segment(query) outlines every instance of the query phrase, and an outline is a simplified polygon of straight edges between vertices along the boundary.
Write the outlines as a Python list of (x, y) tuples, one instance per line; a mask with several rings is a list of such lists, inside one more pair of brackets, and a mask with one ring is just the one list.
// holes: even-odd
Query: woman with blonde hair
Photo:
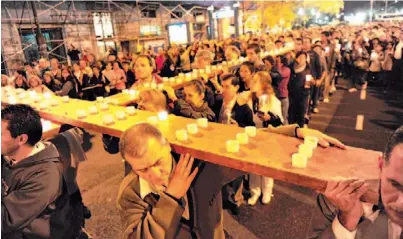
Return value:
[[(242, 105), (246, 103), (250, 106), (253, 112), (253, 120), (257, 128), (276, 127), (282, 125), (283, 120), (281, 108), (281, 103), (277, 98), (274, 90), (272, 86), (272, 80), (270, 74), (265, 71), (260, 71), (255, 73), (250, 85), (251, 87), (250, 91), (243, 92), (238, 99), (238, 104)], [(263, 193), (262, 202), (263, 204), (267, 204), (271, 201), (273, 186), (273, 178), (265, 177), (253, 174), (249, 174), (249, 181), (251, 196), (248, 200), (248, 205), (254, 205)]]
[(30, 89), (28, 90), (34, 91), (38, 93), (43, 93), (48, 92), (53, 94), (53, 92), (46, 86), (42, 84), (42, 80), (37, 76), (32, 74), (28, 81), (28, 86)]

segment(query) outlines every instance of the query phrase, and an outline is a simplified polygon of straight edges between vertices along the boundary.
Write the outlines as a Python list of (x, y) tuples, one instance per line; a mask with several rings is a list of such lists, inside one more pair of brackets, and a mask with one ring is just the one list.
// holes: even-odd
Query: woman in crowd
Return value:
[(308, 100), (310, 92), (310, 87), (312, 83), (312, 77), (310, 71), (309, 65), (307, 62), (307, 54), (302, 51), (297, 53), (292, 76), (289, 83), (289, 97), (290, 101), (289, 112), (289, 123), (292, 124), (297, 123), (301, 127), (303, 127), (305, 123), (305, 114), (307, 110), (308, 104)]
[(102, 72), (102, 75), (104, 79), (103, 81), (105, 82), (109, 82), (109, 83), (105, 88), (107, 95), (113, 95), (117, 93), (117, 90), (115, 89), (115, 85), (117, 81), (117, 74), (116, 76), (114, 69), (113, 71), (113, 66), (112, 62), (107, 62), (105, 66), (105, 68)]
[(116, 79), (115, 85), (115, 89), (119, 92), (120, 92), (124, 89), (126, 89), (126, 84), (127, 78), (122, 66), (120, 62), (116, 61), (113, 64), (113, 70), (115, 74), (117, 81)]
[(78, 84), (79, 84), (74, 76), (73, 76), (71, 71), (69, 67), (64, 67), (61, 69), (62, 77), (62, 89), (59, 91), (55, 92), (56, 95), (63, 96), (68, 96), (71, 98), (80, 98), (79, 95), (79, 91)]
[(79, 63), (79, 62), (73, 64), (73, 75), (75, 78), (76, 82), (78, 82), (78, 89), (80, 98), (87, 100), (89, 99), (89, 94), (88, 90), (85, 90), (86, 87), (90, 86), (89, 80), (89, 76), (82, 71), (80, 66)]
[(165, 54), (163, 49), (162, 48), (158, 48), (158, 52), (155, 60), (156, 65), (156, 69), (157, 73), (161, 72), (161, 70), (163, 67), (165, 60)]
[(28, 81), (29, 90), (34, 91), (37, 93), (38, 93), (42, 94), (46, 92), (53, 93), (49, 88), (42, 84), (42, 80), (37, 76), (31, 76)]
[[(22, 76), (17, 76), (14, 80), (14, 88), (18, 89), (19, 88), (26, 90), (29, 88), (26, 82), (26, 79)], [(31, 77), (33, 77), (36, 75), (31, 75)]]
[(192, 48), (191, 46), (187, 46), (186, 48), (180, 48), (179, 53), (180, 53), (180, 57), (181, 67), (183, 73), (186, 73), (191, 71), (191, 67), (190, 52)]
[(360, 38), (358, 38), (353, 44), (353, 48), (351, 56), (352, 61), (354, 66), (353, 65), (352, 72), (352, 82), (351, 87), (349, 90), (350, 93), (358, 91), (357, 90), (357, 85), (362, 86), (363, 89), (366, 89), (367, 85), (367, 82), (366, 82), (368, 74), (369, 64), (369, 55), (366, 49), (361, 43)]
[[(60, 81), (56, 82), (54, 76), (54, 74), (50, 71), (48, 71), (44, 73), (44, 85), (53, 92), (55, 92), (61, 90), (62, 85), (61, 85)], [(61, 70), (60, 72), (60, 78), (61, 76)], [(61, 78), (60, 79), (61, 81)]]
[(208, 105), (205, 99), (205, 87), (203, 83), (199, 80), (193, 80), (189, 82), (184, 86), (184, 99), (178, 99), (174, 91), (171, 87), (166, 87), (165, 90), (167, 93), (169, 98), (174, 104), (173, 112), (175, 115), (182, 116), (189, 118), (195, 118), (193, 119), (203, 118), (207, 118), (209, 121), (214, 122), (216, 121), (216, 117), (214, 113)]
[(56, 81), (60, 81), (62, 77), (61, 75), (61, 71), (59, 67), (59, 63), (58, 59), (54, 58), (52, 60), (51, 58), (50, 65), (50, 72), (52, 73), (53, 79), (58, 80)]
[(98, 87), (94, 89), (94, 91), (95, 97), (102, 96), (102, 97), (106, 96), (106, 92), (105, 88), (110, 82), (105, 81), (105, 79), (102, 74), (101, 72), (101, 68), (99, 66), (95, 65), (92, 67), (93, 75), (90, 81), (95, 85), (99, 86)]
[(291, 72), (290, 68), (287, 67), (287, 63), (288, 61), (286, 57), (282, 55), (283, 56), (277, 56), (276, 58), (277, 64), (277, 68), (282, 78), (280, 82), (278, 87), (279, 91), (279, 97), (278, 97), (281, 102), (282, 114), (284, 121), (283, 120), (284, 125), (288, 125), (288, 117), (289, 103), (289, 99), (288, 84), (291, 76)]
[(240, 82), (240, 87), (239, 92), (250, 90), (252, 79), (253, 81), (254, 72), (255, 74), (256, 70), (253, 63), (249, 62), (243, 62), (240, 67), (239, 73), (241, 81)]
[(173, 60), (172, 59), (169, 54), (165, 53), (164, 56), (164, 61), (159, 75), (162, 77), (173, 77), (177, 75), (175, 64)]

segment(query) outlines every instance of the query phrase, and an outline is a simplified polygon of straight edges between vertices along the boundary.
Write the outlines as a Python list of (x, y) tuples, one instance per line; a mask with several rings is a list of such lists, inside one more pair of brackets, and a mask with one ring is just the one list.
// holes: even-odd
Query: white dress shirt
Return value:
[[(339, 239), (354, 239), (356, 235), (357, 231), (357, 229), (353, 231), (350, 231), (343, 226), (338, 219), (337, 215), (332, 224), (332, 228), (336, 238)], [(402, 228), (398, 225), (394, 223), (389, 219), (388, 220), (388, 239), (400, 239), (400, 236), (402, 232)], [(375, 211), (375, 213), (372, 209), (374, 205), (366, 203), (361, 203), (363, 204), (364, 216), (366, 218), (373, 222), (375, 221), (379, 214), (379, 210)]]

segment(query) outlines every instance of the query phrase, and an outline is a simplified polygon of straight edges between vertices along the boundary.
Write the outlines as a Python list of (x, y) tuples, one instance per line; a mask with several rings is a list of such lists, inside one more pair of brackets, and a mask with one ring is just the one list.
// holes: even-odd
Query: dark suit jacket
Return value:
[[(253, 126), (255, 126), (255, 124), (253, 120), (253, 113), (249, 106), (246, 104), (245, 104), (241, 106), (236, 102), (233, 108), (232, 109), (232, 117), (233, 115), (236, 122), (237, 122), (240, 127)], [(219, 116), (222, 107), (222, 103), (215, 113), (218, 119), (220, 115)]]
[[(338, 213), (337, 208), (333, 205), (321, 194), (317, 197), (317, 204), (311, 222), (309, 233), (310, 233), (308, 238), (313, 239), (336, 239), (335, 235), (332, 229), (332, 223)], [(388, 239), (388, 218), (384, 210), (381, 210), (377, 218), (373, 222), (363, 217), (358, 225), (357, 230), (356, 239)]]

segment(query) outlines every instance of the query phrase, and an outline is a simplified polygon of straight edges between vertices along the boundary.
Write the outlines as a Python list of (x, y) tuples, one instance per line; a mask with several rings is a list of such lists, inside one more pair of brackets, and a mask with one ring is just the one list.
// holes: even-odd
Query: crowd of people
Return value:
[[(2, 75), (2, 87), (9, 85), (39, 93), (49, 92), (56, 95), (93, 101), (99, 96), (110, 96), (131, 88), (137, 89), (145, 83), (163, 83), (162, 77), (170, 77), (227, 61), (237, 61), (242, 57), (245, 61), (230, 68), (228, 72), (213, 72), (189, 81), (179, 90), (165, 85), (163, 90), (142, 89), (134, 105), (140, 109), (155, 112), (163, 110), (175, 115), (194, 119), (205, 118), (212, 122), (236, 125), (240, 127), (255, 126), (265, 131), (301, 138), (308, 136), (318, 136), (323, 146), (335, 145), (344, 148), (339, 141), (307, 127), (312, 113), (319, 113), (318, 106), (320, 102), (329, 103), (339, 80), (344, 79), (350, 82), (349, 92), (353, 93), (359, 88), (365, 89), (368, 84), (381, 84), (387, 94), (393, 84), (403, 83), (403, 27), (391, 24), (370, 24), (366, 26), (340, 26), (294, 30), (278, 34), (246, 35), (221, 41), (213, 40), (196, 41), (187, 46), (173, 44), (166, 49), (159, 48), (157, 54), (148, 50), (128, 56), (111, 48), (106, 59), (99, 59), (93, 54), (80, 55), (75, 49), (70, 66), (59, 64), (57, 59), (41, 59), (37, 62), (27, 62), (9, 76)], [(239, 207), (245, 201), (253, 207), (261, 197), (262, 204), (268, 204), (272, 199), (273, 179), (252, 174), (247, 177), (241, 172), (194, 159), (189, 155), (178, 156), (171, 152), (169, 144), (158, 129), (148, 124), (138, 124), (127, 130), (119, 139), (104, 134), (103, 138), (105, 149), (111, 153), (120, 153), (126, 163), (126, 177), (122, 183), (118, 198), (118, 204), (124, 228), (124, 238), (224, 238), (221, 209), (226, 207), (234, 214), (239, 213)], [(23, 125), (12, 126), (20, 119), (11, 111), (28, 112), (32, 119), (37, 121), (37, 115), (29, 109), (11, 106), (2, 112), (2, 154), (7, 160), (9, 168), (13, 169), (13, 158), (20, 162), (43, 150), (54, 151), (47, 145), (36, 146), (39, 140), (34, 134), (41, 129)], [(44, 232), (35, 227), (43, 227), (23, 217), (17, 222), (9, 219), (18, 198), (10, 200), (10, 204), (1, 208), (9, 213), (2, 215), (2, 222), (7, 218), (7, 235), (26, 235)], [(43, 205), (28, 217), (42, 217)], [(51, 202), (61, 193), (61, 188), (53, 188)], [(3, 151), (6, 143), (15, 144), (14, 148)], [(285, 52), (280, 51), (286, 46), (293, 45), (293, 50)], [(216, 185), (207, 192), (202, 187), (206, 185)], [(249, 190), (250, 198), (244, 198), (245, 192), (244, 185)], [(25, 190), (24, 185), (20, 186), (10, 190)], [(400, 135), (398, 141), (393, 147), (403, 142)], [(398, 210), (401, 216), (402, 205), (398, 204)], [(11, 194), (1, 194), (6, 200)], [(3, 141), (5, 131), (7, 141)], [(401, 221), (395, 221), (398, 225), (402, 225)]]

